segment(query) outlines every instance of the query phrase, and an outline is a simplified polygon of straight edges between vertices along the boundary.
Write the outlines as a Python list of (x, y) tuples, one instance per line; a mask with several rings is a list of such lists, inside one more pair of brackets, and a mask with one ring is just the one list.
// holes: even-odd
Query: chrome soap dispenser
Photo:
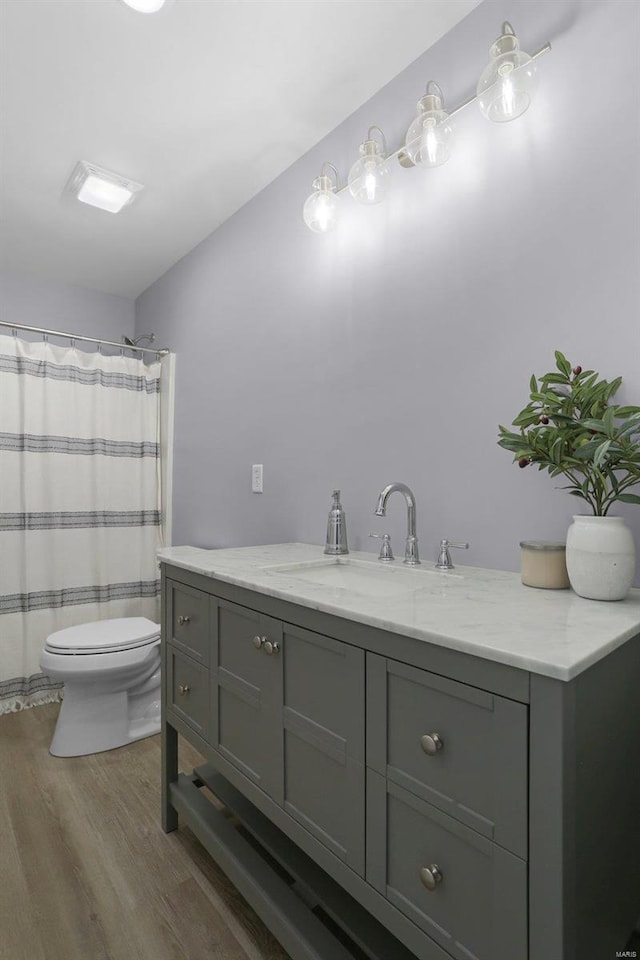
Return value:
[(345, 513), (340, 502), (340, 490), (334, 490), (332, 495), (333, 497), (333, 502), (328, 518), (326, 542), (324, 553), (331, 555), (341, 555), (348, 554), (346, 523)]

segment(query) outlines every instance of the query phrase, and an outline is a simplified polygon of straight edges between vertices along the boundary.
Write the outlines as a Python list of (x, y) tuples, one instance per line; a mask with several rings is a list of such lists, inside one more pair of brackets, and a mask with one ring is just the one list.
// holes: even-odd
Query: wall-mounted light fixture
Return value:
[[(426, 168), (439, 166), (449, 160), (454, 134), (451, 118), (476, 101), (484, 117), (495, 122), (506, 122), (517, 118), (527, 110), (535, 90), (537, 58), (552, 49), (549, 42), (531, 56), (520, 50), (519, 41), (510, 23), (504, 21), (501, 35), (490, 47), (490, 62), (483, 71), (478, 82), (476, 95), (449, 112), (444, 111), (444, 98), (440, 86), (434, 81), (429, 81), (425, 94), (418, 103), (418, 115), (408, 129), (404, 143), (388, 155), (384, 134), (378, 126), (370, 127), (366, 139), (360, 146), (360, 158), (352, 165), (346, 184), (340, 185), (338, 173), (333, 164), (323, 163), (321, 176), (313, 182), (314, 192), (304, 204), (303, 219), (312, 231), (322, 233), (335, 229), (337, 222), (339, 194), (347, 189), (358, 202), (369, 205), (381, 202), (387, 194), (391, 178), (390, 163), (396, 158), (403, 167), (420, 166)], [(333, 181), (325, 172), (325, 168), (331, 168), (334, 174)], [(381, 144), (372, 137), (375, 130), (380, 136)]]

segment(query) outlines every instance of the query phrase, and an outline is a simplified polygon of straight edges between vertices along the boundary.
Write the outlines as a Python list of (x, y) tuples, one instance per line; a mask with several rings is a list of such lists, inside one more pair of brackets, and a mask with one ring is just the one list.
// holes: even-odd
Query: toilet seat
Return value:
[(133, 650), (157, 642), (160, 636), (160, 626), (144, 617), (120, 618), (86, 623), (63, 629), (52, 634), (46, 639), (45, 650), (54, 655), (96, 655)]

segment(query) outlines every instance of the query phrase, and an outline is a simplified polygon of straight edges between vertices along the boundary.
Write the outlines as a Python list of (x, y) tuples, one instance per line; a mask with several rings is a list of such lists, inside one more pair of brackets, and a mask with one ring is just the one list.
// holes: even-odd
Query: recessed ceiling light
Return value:
[(136, 11), (144, 13), (152, 13), (157, 12), (164, 7), (168, 5), (168, 0), (123, 0), (124, 3)]
[(143, 185), (135, 182), (91, 163), (84, 161), (78, 161), (66, 186), (65, 191), (71, 194), (82, 202), (94, 206), (112, 213), (117, 213), (125, 206), (131, 203), (136, 193), (144, 189)]

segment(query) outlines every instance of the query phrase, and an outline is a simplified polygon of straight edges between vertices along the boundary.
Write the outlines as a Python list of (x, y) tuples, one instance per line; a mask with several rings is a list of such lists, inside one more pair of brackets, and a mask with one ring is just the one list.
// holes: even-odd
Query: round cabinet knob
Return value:
[(269, 655), (273, 655), (278, 653), (280, 649), (280, 644), (276, 641), (265, 640), (264, 645), (264, 651)]
[(420, 873), (420, 879), (425, 888), (429, 891), (433, 891), (441, 881), (442, 883), (443, 875), (437, 864), (430, 864), (429, 866), (421, 868)]
[(185, 626), (189, 624), (190, 622), (190, 617), (188, 616), (182, 616), (182, 615), (178, 617), (178, 624), (181, 626)]
[(265, 642), (266, 638), (263, 636), (255, 635), (252, 642), (254, 646), (257, 650), (261, 649)]
[(190, 688), (188, 684), (180, 684), (178, 687), (179, 694), (182, 696), (189, 694), (190, 690)]
[(432, 756), (436, 755), (436, 753), (442, 749), (444, 745), (443, 741), (437, 733), (433, 733), (428, 735), (423, 735), (421, 738), (421, 746), (423, 750), (427, 755)]

